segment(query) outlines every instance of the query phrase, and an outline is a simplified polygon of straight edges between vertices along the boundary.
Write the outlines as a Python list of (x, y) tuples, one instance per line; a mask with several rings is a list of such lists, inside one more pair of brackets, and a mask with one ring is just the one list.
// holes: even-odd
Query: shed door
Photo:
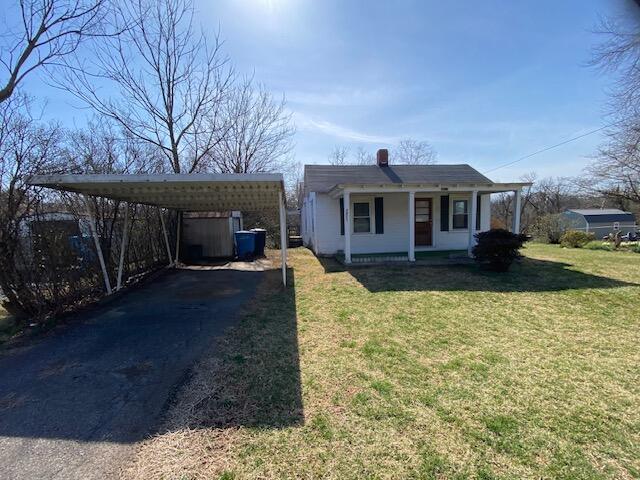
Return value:
[(415, 198), (415, 246), (432, 246), (432, 241), (433, 220), (432, 215), (432, 198)]
[(202, 248), (202, 255), (205, 257), (229, 257), (233, 256), (233, 242), (230, 230), (230, 225), (229, 218), (190, 218), (183, 220), (183, 239), (185, 245), (200, 245)]

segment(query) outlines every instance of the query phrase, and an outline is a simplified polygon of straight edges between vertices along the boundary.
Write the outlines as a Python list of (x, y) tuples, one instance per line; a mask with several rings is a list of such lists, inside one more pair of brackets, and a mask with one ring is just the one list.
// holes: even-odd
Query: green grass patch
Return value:
[(605, 479), (640, 478), (640, 384), (638, 380), (638, 348), (640, 336), (640, 255), (627, 251), (610, 252), (588, 249), (566, 249), (551, 245), (529, 244), (523, 251), (525, 257), (504, 274), (480, 271), (475, 265), (345, 268), (333, 260), (318, 259), (303, 248), (290, 252), (293, 287), (285, 290), (273, 285), (256, 303), (258, 310), (244, 320), (243, 327), (228, 334), (223, 344), (230, 350), (197, 378), (200, 393), (177, 402), (175, 412), (196, 412), (200, 422), (181, 429), (179, 424), (147, 444), (146, 456), (162, 460), (141, 464), (138, 478), (217, 478), (226, 473), (234, 478), (432, 478)]

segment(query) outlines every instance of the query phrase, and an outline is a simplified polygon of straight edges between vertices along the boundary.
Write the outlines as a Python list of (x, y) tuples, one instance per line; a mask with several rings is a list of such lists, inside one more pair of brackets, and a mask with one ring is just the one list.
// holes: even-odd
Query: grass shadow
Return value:
[(397, 291), (475, 291), (498, 292), (536, 292), (608, 288), (616, 288), (628, 286), (638, 286), (638, 284), (586, 273), (573, 269), (570, 263), (541, 260), (524, 257), (515, 263), (509, 272), (501, 273), (486, 271), (474, 264), (468, 265), (405, 265), (393, 264), (387, 265), (346, 267), (333, 258), (318, 258), (326, 273), (331, 273), (347, 271), (370, 292)]

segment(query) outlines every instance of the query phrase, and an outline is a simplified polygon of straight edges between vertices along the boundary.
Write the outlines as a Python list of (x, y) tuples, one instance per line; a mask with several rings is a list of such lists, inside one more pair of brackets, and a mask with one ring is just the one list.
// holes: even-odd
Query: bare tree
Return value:
[(28, 75), (35, 70), (60, 65), (66, 57), (76, 52), (81, 43), (90, 37), (113, 35), (118, 34), (116, 30), (110, 32), (106, 29), (104, 20), (108, 10), (108, 0), (20, 0), (18, 6), (20, 14), (20, 21), (18, 25), (5, 25), (5, 32), (0, 38), (0, 63), (6, 71), (6, 77), (0, 81), (0, 103), (7, 100)]
[[(114, 23), (119, 28), (130, 25), (121, 35), (94, 42), (96, 69), (91, 69), (85, 64), (77, 64), (66, 77), (66, 84), (72, 92), (101, 114), (116, 122), (133, 137), (152, 144), (162, 152), (170, 170), (176, 173), (189, 173), (199, 170), (204, 159), (210, 155), (224, 133), (220, 110), (233, 76), (226, 57), (222, 56), (220, 36), (215, 36), (211, 45), (205, 34), (196, 28), (193, 7), (189, 0), (135, 0), (131, 2), (123, 2), (117, 10)], [(106, 85), (116, 87), (120, 98), (103, 97), (101, 87)]]
[(338, 166), (345, 165), (349, 164), (348, 160), (349, 149), (346, 147), (335, 146), (328, 156), (328, 160), (329, 164)]
[(278, 101), (263, 85), (255, 85), (251, 78), (246, 78), (238, 85), (231, 88), (223, 107), (223, 113), (225, 133), (211, 151), (206, 167), (222, 173), (239, 173), (268, 172), (284, 168), (292, 148), (292, 140), (295, 130), (291, 121), (291, 114), (286, 111), (284, 98)]
[[(596, 48), (593, 59), (594, 65), (617, 76), (611, 94), (610, 117), (613, 121), (607, 132), (607, 139), (599, 150), (598, 158), (586, 170), (589, 179), (582, 179), (581, 185), (587, 191), (615, 199), (619, 203), (630, 202), (640, 206), (640, 12), (622, 19), (607, 19), (602, 21), (599, 30), (606, 40)], [(629, 8), (638, 8), (634, 5)]]
[(366, 150), (362, 147), (358, 147), (354, 154), (355, 165), (376, 165), (376, 158), (374, 154)]
[(38, 202), (38, 191), (28, 187), (26, 182), (30, 175), (40, 173), (54, 173), (60, 170), (60, 129), (55, 125), (40, 126), (31, 114), (29, 98), (22, 94), (16, 94), (0, 105), (0, 288), (11, 304), (19, 310), (27, 310), (30, 302), (25, 284), (26, 280), (16, 268), (20, 231), (23, 219), (33, 211), (33, 206)]
[(432, 146), (427, 141), (418, 141), (414, 139), (408, 138), (400, 141), (394, 152), (399, 164), (400, 163), (410, 165), (425, 165), (434, 163), (437, 155)]

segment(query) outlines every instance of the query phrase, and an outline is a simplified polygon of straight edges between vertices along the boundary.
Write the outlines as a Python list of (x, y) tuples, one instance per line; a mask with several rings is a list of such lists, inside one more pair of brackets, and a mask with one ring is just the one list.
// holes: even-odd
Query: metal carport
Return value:
[[(282, 265), (282, 281), (286, 287), (286, 265), (287, 251), (286, 216), (284, 198), (284, 183), (282, 174), (272, 173), (256, 173), (254, 174), (77, 174), (55, 175), (34, 175), (29, 180), (29, 184), (64, 191), (77, 193), (86, 196), (93, 196), (175, 210), (180, 213), (186, 211), (222, 211), (233, 210), (258, 211), (277, 207), (279, 211), (280, 236)], [(112, 291), (95, 226), (94, 217), (87, 201), (87, 207), (91, 222), (91, 228), (108, 294)], [(116, 288), (120, 288), (127, 237), (123, 234)], [(163, 229), (169, 260), (173, 265), (166, 229), (163, 221)], [(125, 225), (128, 221), (128, 208), (125, 208)], [(176, 250), (180, 240), (178, 235)]]

